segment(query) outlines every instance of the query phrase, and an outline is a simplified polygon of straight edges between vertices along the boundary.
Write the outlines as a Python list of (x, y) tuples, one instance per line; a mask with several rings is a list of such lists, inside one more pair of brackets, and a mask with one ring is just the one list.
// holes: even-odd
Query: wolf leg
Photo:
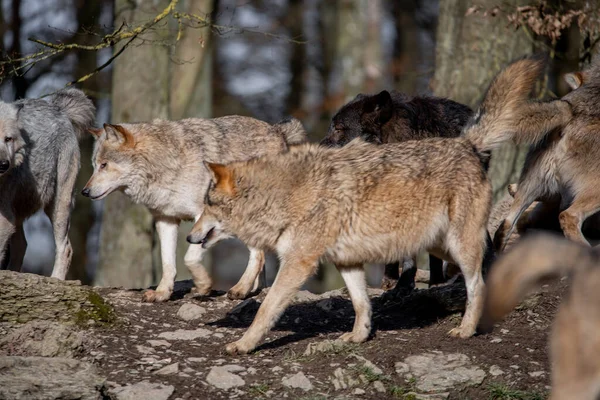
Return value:
[(201, 245), (191, 244), (186, 253), (184, 259), (184, 263), (192, 275), (195, 286), (192, 290), (193, 294), (204, 296), (210, 294), (212, 286), (212, 279), (201, 262), (204, 254), (207, 251)]
[(250, 251), (248, 264), (244, 273), (238, 283), (227, 292), (228, 299), (245, 299), (249, 294), (258, 290), (260, 286), (260, 273), (264, 267), (265, 259), (264, 252), (260, 250), (252, 248), (249, 248)]
[(16, 231), (16, 227), (12, 217), (12, 215), (4, 215), (4, 212), (0, 212), (0, 265), (4, 265), (8, 261), (8, 268), (11, 268), (10, 262), (7, 258), (7, 253), (11, 253), (13, 251), (7, 252), (8, 244), (11, 238)]
[(27, 242), (25, 236), (22, 223), (17, 225), (15, 233), (12, 236), (10, 242), (10, 269), (15, 271), (19, 271), (21, 270), (27, 246)]
[(162, 277), (156, 290), (147, 289), (144, 293), (142, 299), (145, 302), (163, 302), (169, 299), (173, 291), (176, 274), (176, 259), (177, 237), (179, 221), (175, 219), (161, 218), (157, 218), (155, 225), (159, 237), (161, 249), (162, 273)]
[(372, 318), (371, 302), (368, 296), (364, 269), (362, 265), (355, 265), (353, 266), (337, 266), (340, 272), (348, 289), (355, 312), (355, 320), (352, 332), (345, 333), (339, 339), (346, 342), (362, 343), (366, 341), (371, 331), (371, 316)]
[(483, 199), (479, 199), (481, 204), (473, 203), (472, 213), (463, 220), (455, 221), (449, 231), (446, 243), (448, 247), (449, 254), (455, 263), (459, 265), (464, 278), (467, 294), (467, 300), (466, 309), (459, 327), (452, 329), (449, 333), (453, 337), (467, 338), (473, 335), (482, 314), (483, 308), (485, 286), (482, 274), (482, 264), (484, 256), (486, 236), (487, 232), (486, 225), (489, 209), (485, 207)]
[(503, 251), (515, 227), (517, 222), (522, 214), (538, 197), (539, 193), (532, 191), (527, 191), (525, 185), (520, 184), (514, 196), (514, 200), (507, 216), (501, 223), (499, 227), (495, 232), (493, 242), (495, 250), (499, 252)]
[(571, 205), (565, 210), (559, 214), (559, 219), (560, 225), (566, 237), (571, 240), (585, 245), (590, 246), (589, 242), (586, 240), (581, 231), (581, 226), (586, 219), (600, 210), (598, 195), (592, 192), (588, 194), (577, 195)]
[[(54, 237), (56, 247), (55, 260), (52, 277), (65, 280), (71, 261), (73, 252), (70, 240), (68, 236), (70, 225), (71, 212), (74, 204), (73, 191), (78, 171), (78, 168), (70, 167), (63, 171), (59, 170), (55, 197), (50, 204), (47, 205), (44, 210), (52, 222)], [(79, 166), (79, 155), (78, 150), (69, 157), (70, 164)]]
[(444, 268), (443, 264), (444, 262), (442, 259), (438, 258), (431, 254), (429, 254), (430, 279), (429, 284), (430, 287), (443, 283), (446, 280), (444, 274)]
[(251, 325), (241, 339), (226, 346), (226, 351), (230, 354), (246, 354), (253, 350), (275, 324), (288, 305), (293, 299), (300, 288), (306, 281), (309, 277), (313, 275), (317, 268), (319, 255), (312, 256), (299, 254), (300, 255), (290, 255), (282, 257), (282, 264), (275, 280), (272, 286), (260, 307)]

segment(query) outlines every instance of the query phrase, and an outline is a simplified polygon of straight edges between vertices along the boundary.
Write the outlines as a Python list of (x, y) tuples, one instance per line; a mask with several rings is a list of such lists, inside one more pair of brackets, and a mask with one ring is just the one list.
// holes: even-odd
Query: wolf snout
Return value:
[(86, 197), (90, 197), (90, 189), (88, 188), (84, 188), (81, 193), (82, 195)]
[(4, 172), (8, 171), (8, 170), (10, 166), (10, 162), (7, 160), (4, 160), (0, 161), (0, 173), (4, 173)]
[(211, 235), (214, 231), (214, 227), (213, 227), (205, 234), (200, 233), (202, 232), (193, 232), (188, 235), (186, 239), (189, 243), (193, 244), (197, 244), (206, 245)]

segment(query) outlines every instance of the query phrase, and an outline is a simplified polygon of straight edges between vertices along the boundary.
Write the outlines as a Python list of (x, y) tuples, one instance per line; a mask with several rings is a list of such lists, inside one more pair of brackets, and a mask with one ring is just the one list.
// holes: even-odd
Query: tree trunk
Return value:
[[(80, 189), (84, 187), (87, 181), (93, 172), (91, 161), (93, 144), (93, 139), (91, 135), (87, 135), (80, 140), (81, 166), (75, 186), (76, 206), (73, 210), (71, 217), (70, 239), (73, 247), (73, 256), (67, 279), (81, 280), (84, 284), (90, 284), (90, 278), (86, 271), (87, 257), (87, 240), (89, 231), (94, 221), (92, 203), (89, 198), (80, 195)], [(77, 8), (78, 31), (81, 32), (94, 26), (102, 10), (104, 0), (84, 1), (80, 0), (76, 3)], [(75, 78), (83, 76), (96, 68), (98, 60), (97, 52), (81, 51), (77, 53), (78, 61), (75, 70)], [(97, 93), (99, 88), (97, 78), (99, 76), (95, 75), (82, 83), (81, 90), (92, 93)]]
[[(212, 75), (213, 41), (211, 30), (207, 27), (200, 29), (185, 29), (175, 51), (175, 63), (171, 63), (170, 110), (170, 118), (174, 120), (185, 118), (210, 118), (212, 114), (212, 86), (211, 81)], [(178, 279), (189, 279), (191, 275), (185, 266), (183, 258), (188, 247), (186, 237), (191, 230), (193, 224), (189, 222), (183, 222), (179, 228), (177, 252), (177, 271)], [(214, 0), (189, 0), (179, 3), (178, 8), (182, 11), (199, 15), (211, 14)], [(210, 256), (205, 256), (203, 262), (206, 267), (210, 268)]]
[[(148, 210), (142, 205), (135, 205), (123, 194), (119, 192), (107, 197), (104, 208), (100, 241), (100, 258), (95, 281), (96, 285), (111, 286), (146, 287), (156, 281), (157, 271), (153, 266), (153, 252), (154, 234), (153, 219)], [(169, 51), (167, 47), (155, 43), (131, 46), (116, 59), (113, 68), (112, 103), (112, 122), (128, 122), (149, 121), (155, 118), (169, 118)], [(115, 4), (115, 26), (119, 26), (124, 21), (128, 23), (143, 22), (153, 18), (169, 3), (165, 0), (155, 1), (145, 0), (136, 2), (137, 6), (132, 9), (132, 2), (125, 0), (117, 0)], [(144, 35), (144, 39), (159, 41), (164, 38), (158, 30)], [(114, 51), (119, 51), (120, 45)]]
[[(21, 0), (13, 0), (11, 10), (11, 22), (12, 44), (9, 51), (9, 55), (16, 58), (22, 56), (21, 41), (20, 43), (21, 35), (22, 20), (21, 17)], [(12, 83), (15, 93), (15, 99), (20, 99), (25, 97), (29, 84), (26, 78), (20, 73), (11, 78)], [(19, 65), (15, 65), (15, 67), (19, 67)]]
[[(473, 107), (477, 105), (494, 75), (509, 62), (521, 56), (531, 53), (533, 48), (532, 43), (522, 30), (515, 31), (507, 28), (506, 19), (499, 17), (486, 17), (480, 14), (465, 16), (467, 10), (473, 3), (468, 0), (447, 0), (441, 2), (437, 34), (436, 65), (434, 88), (435, 95), (446, 97)], [(501, 198), (505, 191), (506, 184), (517, 181), (521, 170), (527, 149), (508, 143), (493, 152), (489, 173), (494, 191), (494, 200)], [(484, 0), (477, 3), (488, 9), (492, 9), (497, 3), (493, 0)], [(506, 4), (512, 6), (521, 5), (522, 1), (510, 0)]]

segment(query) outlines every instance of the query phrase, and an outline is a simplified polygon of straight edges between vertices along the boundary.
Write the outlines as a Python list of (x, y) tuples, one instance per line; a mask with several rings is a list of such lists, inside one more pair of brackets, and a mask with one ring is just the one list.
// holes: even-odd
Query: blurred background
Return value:
[[(291, 114), (303, 121), (312, 141), (319, 141), (326, 133), (330, 118), (340, 106), (358, 94), (394, 89), (411, 94), (445, 96), (475, 108), (494, 74), (507, 62), (533, 52), (546, 52), (552, 60), (539, 96), (561, 96), (568, 90), (560, 75), (582, 68), (600, 49), (600, 0), (178, 0), (0, 0), (0, 94), (3, 101), (42, 96), (75, 81), (96, 102), (98, 127), (105, 122), (134, 122), (158, 118), (215, 117), (232, 114), (247, 115), (273, 123)], [(115, 193), (96, 203), (78, 194), (91, 174), (92, 137), (82, 140), (82, 162), (70, 235), (75, 253), (69, 276), (89, 284), (138, 288), (156, 284), (161, 275), (158, 243), (150, 214), (142, 207), (131, 204), (123, 194)], [(25, 260), (26, 271), (49, 275), (53, 267), (54, 247), (50, 221), (41, 212), (27, 222), (25, 228), (29, 245)], [(204, 262), (212, 272), (216, 289), (228, 289), (239, 279), (247, 262), (248, 250), (233, 239), (215, 246)], [(526, 149), (507, 145), (494, 153), (490, 170), (496, 200), (503, 195), (505, 186), (517, 180)], [(306, 287), (317, 293), (343, 285), (334, 267), (326, 264)], [(151, 21), (160, 14), (163, 19), (130, 42), (111, 43), (106, 36), (118, 28), (128, 31)], [(47, 48), (30, 39), (59, 44), (74, 43), (91, 47), (58, 52), (47, 58), (25, 58)], [(190, 278), (182, 260), (187, 244), (184, 239), (191, 227), (189, 223), (180, 228), (177, 280)], [(369, 284), (378, 286), (383, 271), (382, 266), (369, 267)], [(268, 282), (273, 280), (277, 270), (277, 258), (269, 254), (267, 265)], [(122, 50), (113, 62), (110, 57)]]

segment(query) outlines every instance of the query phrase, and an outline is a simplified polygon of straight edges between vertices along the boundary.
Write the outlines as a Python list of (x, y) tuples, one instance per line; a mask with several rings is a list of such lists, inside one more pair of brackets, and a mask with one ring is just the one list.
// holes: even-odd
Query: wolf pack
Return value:
[[(467, 298), (462, 322), (448, 333), (460, 339), (487, 332), (531, 290), (546, 279), (569, 273), (573, 277), (570, 295), (559, 310), (551, 337), (553, 399), (596, 399), (600, 391), (600, 365), (595, 356), (600, 347), (596, 331), (600, 324), (600, 308), (595, 288), (600, 282), (600, 251), (592, 247), (582, 233), (582, 224), (600, 210), (600, 156), (600, 62), (564, 77), (572, 89), (565, 97), (541, 101), (533, 94), (548, 65), (545, 57), (529, 56), (510, 63), (493, 78), (477, 110), (448, 99), (423, 96), (412, 97), (395, 91), (358, 95), (336, 113), (322, 143), (309, 143), (301, 122), (293, 118), (272, 124), (241, 116), (173, 121), (157, 119), (149, 122), (109, 124), (94, 129), (94, 105), (80, 89), (63, 89), (47, 99), (28, 99), (0, 105), (0, 259), (13, 270), (20, 270), (27, 245), (22, 222), (39, 210), (45, 210), (53, 225), (56, 253), (52, 277), (65, 280), (73, 253), (68, 235), (76, 176), (80, 165), (79, 138), (90, 133), (95, 139), (92, 161), (94, 171), (81, 194), (97, 201), (119, 190), (136, 203), (145, 205), (154, 217), (162, 258), (162, 276), (156, 289), (143, 292), (143, 302), (169, 301), (175, 283), (178, 225), (183, 221), (194, 220), (184, 261), (193, 278), (195, 295), (209, 295), (213, 283), (202, 263), (204, 253), (219, 241), (235, 236), (249, 247), (249, 262), (239, 282), (226, 293), (230, 299), (244, 299), (257, 291), (267, 251), (276, 252), (281, 263), (277, 275), (249, 328), (240, 339), (225, 346), (228, 354), (245, 354), (255, 350), (323, 259), (335, 264), (343, 278), (356, 314), (353, 329), (340, 337), (341, 341), (360, 343), (371, 337), (371, 302), (367, 292), (364, 264), (385, 263), (383, 287), (396, 291), (413, 288), (417, 269), (415, 257), (424, 250), (430, 254), (429, 285), (448, 284), (450, 278), (465, 286)], [(493, 196), (488, 171), (491, 151), (506, 142), (531, 145), (519, 181), (509, 187), (509, 199), (494, 231), (488, 231)], [(549, 225), (561, 231), (566, 239), (547, 233), (531, 234), (495, 260), (527, 226)]]

